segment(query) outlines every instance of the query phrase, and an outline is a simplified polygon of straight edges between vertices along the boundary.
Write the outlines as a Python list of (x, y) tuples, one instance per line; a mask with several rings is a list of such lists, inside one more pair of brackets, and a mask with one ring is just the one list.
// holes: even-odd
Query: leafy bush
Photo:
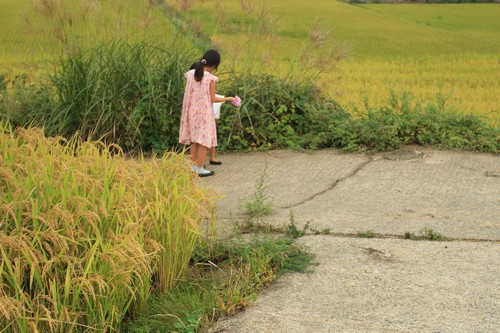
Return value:
[[(436, 146), (445, 148), (489, 152), (498, 152), (499, 136), (499, 130), (477, 115), (463, 114), (453, 110), (446, 109), (445, 100), (438, 98), (425, 104), (417, 103), (413, 107), (409, 96), (393, 96), (389, 107), (374, 112), (381, 118), (380, 123), (389, 121), (398, 140), (390, 141), (379, 137), (379, 142), (388, 146), (384, 150), (398, 148), (406, 144), (417, 144), (427, 146)], [(382, 148), (375, 144), (375, 148)]]
[(61, 137), (45, 138), (40, 129), (19, 129), (14, 132), (0, 122), (0, 327), (6, 332), (80, 332), (92, 330), (103, 332), (116, 330), (127, 312), (138, 315), (144, 308), (152, 291), (166, 292), (185, 273), (200, 233), (200, 225), (211, 213), (211, 204), (207, 192), (197, 185), (182, 155), (170, 154), (151, 162), (125, 159), (118, 147), (72, 139), (68, 141)]
[(315, 113), (323, 107), (324, 101), (318, 88), (310, 82), (291, 79), (283, 80), (268, 74), (236, 73), (221, 85), (221, 90), (230, 95), (238, 95), (242, 97), (243, 103), (239, 109), (226, 107), (218, 125), (220, 149), (298, 148), (308, 145), (308, 141), (316, 125)]

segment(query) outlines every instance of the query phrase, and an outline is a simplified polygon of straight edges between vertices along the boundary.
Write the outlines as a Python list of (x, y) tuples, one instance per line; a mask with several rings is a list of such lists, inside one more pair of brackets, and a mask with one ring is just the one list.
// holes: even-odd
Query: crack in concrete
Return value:
[(328, 192), (332, 190), (340, 183), (348, 179), (353, 177), (367, 165), (372, 162), (376, 160), (370, 157), (368, 160), (360, 164), (359, 166), (346, 176), (339, 179), (335, 180), (336, 181), (327, 188), (321, 191), (314, 194), (300, 202), (283, 207), (280, 208), (282, 209), (287, 209), (294, 208), (312, 200), (319, 196)]
[[(325, 235), (339, 238), (376, 239), (399, 239), (418, 242), (454, 242), (475, 243), (488, 242), (495, 243), (499, 243), (500, 240), (495, 239), (473, 238), (452, 237), (448, 237), (444, 236), (442, 240), (435, 240), (426, 238), (416, 239), (409, 239), (404, 235), (394, 234), (374, 233), (373, 236), (369, 237), (362, 236), (357, 233), (331, 232)], [(316, 234), (307, 234), (307, 236), (316, 236)]]

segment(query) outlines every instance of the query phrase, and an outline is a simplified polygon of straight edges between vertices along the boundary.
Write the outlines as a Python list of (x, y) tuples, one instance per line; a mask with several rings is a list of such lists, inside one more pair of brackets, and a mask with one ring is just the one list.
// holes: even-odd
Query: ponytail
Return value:
[(208, 50), (199, 61), (197, 61), (191, 65), (191, 70), (193, 69), (195, 70), (194, 77), (197, 82), (201, 81), (204, 75), (204, 66), (210, 66), (215, 68), (216, 70), (220, 62), (220, 54), (215, 50)]
[(200, 82), (202, 79), (204, 75), (204, 64), (200, 61), (198, 61), (192, 64), (190, 69), (194, 69), (195, 70), (194, 77), (197, 82)]

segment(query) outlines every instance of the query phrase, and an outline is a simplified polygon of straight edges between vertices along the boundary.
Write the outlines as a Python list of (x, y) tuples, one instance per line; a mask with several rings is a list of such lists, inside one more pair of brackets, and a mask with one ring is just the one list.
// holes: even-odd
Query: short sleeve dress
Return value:
[(197, 143), (209, 148), (217, 146), (216, 126), (210, 94), (210, 82), (218, 82), (219, 79), (214, 75), (206, 71), (201, 81), (197, 82), (194, 77), (194, 70), (191, 70), (184, 74), (187, 80), (186, 85), (183, 102), (181, 119), (179, 133), (179, 143), (187, 145)]

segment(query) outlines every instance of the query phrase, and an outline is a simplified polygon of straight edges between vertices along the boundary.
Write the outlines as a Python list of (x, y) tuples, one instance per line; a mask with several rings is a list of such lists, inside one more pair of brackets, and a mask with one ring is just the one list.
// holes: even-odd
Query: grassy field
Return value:
[(210, 41), (222, 51), (223, 59), (220, 73), (233, 70), (271, 71), (280, 75), (311, 70), (320, 72), (318, 84), (349, 110), (364, 111), (367, 104), (372, 108), (385, 105), (392, 94), (410, 94), (416, 100), (445, 100), (446, 105), (456, 111), (484, 115), (496, 125), (500, 123), (500, 22), (500, 4), (442, 4), (354, 5), (332, 0), (311, 0), (306, 3), (296, 0), (181, 0), (165, 0), (157, 4), (151, 0), (136, 1), (18, 0), (4, 0), (0, 6), (0, 69), (23, 69), (55, 58), (63, 50), (89, 46), (97, 41), (114, 38), (133, 39), (164, 39), (176, 36), (179, 28), (184, 37), (189, 36), (189, 46), (193, 40)]
[(2, 71), (10, 70), (15, 71), (30, 70), (45, 66), (47, 62), (57, 59), (64, 52), (91, 46), (99, 42), (118, 38), (131, 41), (150, 39), (157, 41), (174, 39), (176, 34), (170, 22), (158, 9), (153, 0), (133, 1), (110, 0), (106, 1), (52, 0), (2, 0), (0, 11), (0, 67)]
[[(410, 5), (363, 5), (357, 6), (335, 1), (311, 0), (305, 5), (300, 1), (278, 0), (260, 2), (248, 0), (237, 1), (220, 0), (215, 3), (206, 1), (198, 2), (192, 1), (192, 8), (183, 11), (178, 5), (181, 15), (192, 21), (191, 25), (206, 34), (236, 61), (235, 67), (242, 67), (241, 63), (260, 61), (269, 69), (288, 74), (290, 65), (301, 68), (312, 65), (321, 71), (320, 84), (339, 101), (351, 110), (364, 108), (366, 101), (372, 107), (386, 104), (391, 94), (411, 94), (417, 100), (446, 99), (446, 104), (457, 111), (484, 115), (498, 126), (500, 119), (500, 61), (500, 6), (496, 4), (471, 4), (449, 5), (440, 4)], [(167, 1), (172, 5), (179, 2)]]

